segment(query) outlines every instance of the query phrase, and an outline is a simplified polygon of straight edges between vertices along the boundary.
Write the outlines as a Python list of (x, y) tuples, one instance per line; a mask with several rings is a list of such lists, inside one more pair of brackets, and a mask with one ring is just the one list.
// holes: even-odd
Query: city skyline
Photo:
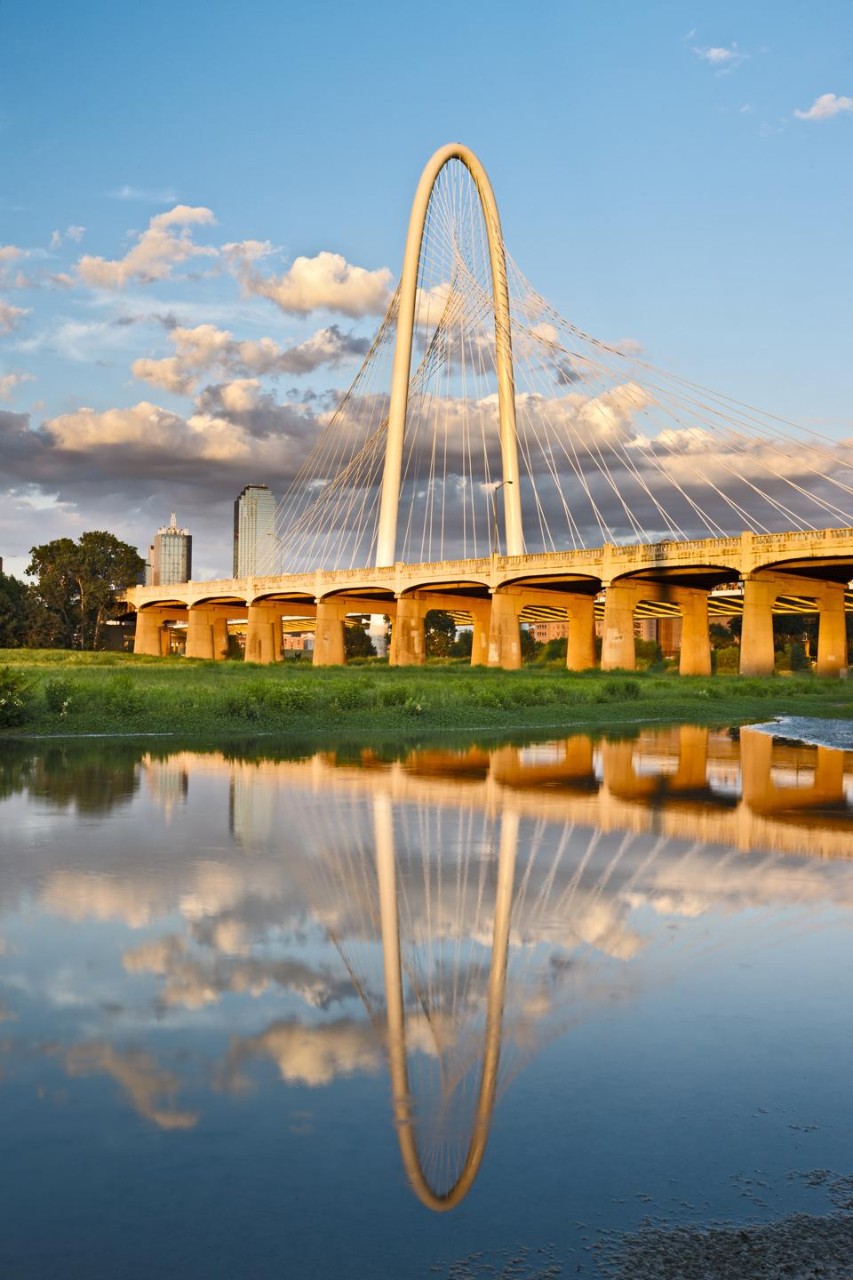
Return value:
[[(510, 253), (560, 310), (603, 339), (638, 342), (650, 361), (841, 438), (851, 435), (849, 335), (852, 84), (849, 78), (850, 12), (832, 4), (809, 16), (796, 6), (723, 6), (690, 17), (673, 4), (601, 9), (547, 6), (534, 18), (503, 7), (453, 15), (455, 42), (421, 35), (423, 67), (404, 76), (397, 63), (412, 34), (409, 20), (379, 4), (358, 32), (343, 5), (322, 22), (323, 52), (280, 85), (256, 43), (229, 28), (229, 47), (242, 104), (202, 96), (204, 59), (223, 35), (225, 12), (182, 6), (167, 52), (135, 12), (114, 20), (98, 2), (44, 30), (19, 4), (3, 9), (3, 80), (11, 89), (0, 126), (6, 161), (0, 208), (0, 461), (7, 483), (0, 539), (6, 570), (21, 575), (33, 543), (104, 526), (144, 550), (165, 509), (179, 508), (196, 534), (199, 578), (223, 573), (230, 562), (227, 509), (249, 477), (258, 476), (282, 493), (371, 340), (399, 271), (406, 214), (419, 168), (433, 148), (455, 136), (477, 147), (494, 181)], [(385, 112), (358, 140), (337, 121), (356, 97), (368, 112), (405, 82), (412, 109), (400, 122)], [(121, 130), (103, 106), (120, 92), (118, 75), (152, 75), (167, 86), (155, 102), (129, 88)], [(426, 66), (439, 57), (468, 76), (437, 99)], [(288, 15), (288, 36), (316, 47), (320, 15)], [(183, 139), (163, 136), (162, 123), (177, 111), (200, 124)], [(516, 85), (511, 111), (495, 99), (488, 66)], [(306, 100), (313, 105), (282, 146), (277, 133)], [(120, 56), (128, 38), (143, 51), (138, 71)], [(254, 13), (273, 30), (282, 18), (260, 3)], [(91, 72), (85, 94), (69, 91), (71, 69), (76, 83)], [(379, 63), (382, 95), (363, 73)], [(181, 78), (164, 74), (181, 54)], [(274, 177), (266, 161), (271, 153), (282, 157)], [(477, 35), (482, 63), (467, 55)], [(436, 27), (452, 12), (439, 5)]]

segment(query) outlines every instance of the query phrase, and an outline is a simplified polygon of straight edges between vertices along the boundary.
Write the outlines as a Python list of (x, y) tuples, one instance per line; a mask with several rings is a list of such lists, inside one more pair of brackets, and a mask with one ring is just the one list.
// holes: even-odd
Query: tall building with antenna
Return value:
[(275, 556), (275, 523), (276, 501), (268, 486), (263, 484), (251, 484), (244, 487), (234, 505), (233, 576), (237, 578), (273, 572)]
[(149, 551), (149, 557), (146, 569), (146, 585), (157, 586), (190, 581), (192, 572), (192, 536), (187, 528), (178, 528), (175, 513), (171, 513), (170, 525), (159, 528)]

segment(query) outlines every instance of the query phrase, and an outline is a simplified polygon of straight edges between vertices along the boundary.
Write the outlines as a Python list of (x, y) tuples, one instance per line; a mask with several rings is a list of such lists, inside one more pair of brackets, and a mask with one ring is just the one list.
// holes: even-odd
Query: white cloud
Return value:
[(0, 334), (10, 333), (18, 327), (24, 317), (29, 313), (29, 309), (14, 306), (0, 299)]
[(840, 96), (833, 93), (826, 93), (817, 97), (811, 106), (807, 110), (795, 109), (793, 115), (799, 119), (812, 122), (826, 120), (840, 114), (853, 111), (853, 98), (846, 96)]
[(217, 221), (209, 208), (178, 205), (171, 210), (154, 216), (131, 250), (122, 259), (110, 260), (90, 255), (82, 256), (77, 265), (78, 276), (87, 284), (95, 288), (120, 289), (133, 280), (146, 283), (167, 278), (171, 275), (173, 267), (195, 256), (216, 256), (217, 249), (198, 245), (192, 239), (191, 227), (196, 226), (214, 225)]
[(226, 377), (243, 377), (250, 375), (304, 374), (323, 366), (336, 367), (347, 359), (364, 354), (369, 346), (369, 341), (344, 334), (336, 325), (320, 330), (305, 341), (290, 348), (281, 348), (269, 337), (246, 341), (236, 341), (230, 332), (207, 323), (191, 328), (176, 326), (169, 335), (176, 348), (175, 356), (158, 359), (140, 358), (131, 366), (134, 376), (176, 394), (191, 394), (197, 389), (199, 374), (213, 370)]
[(231, 246), (230, 259), (232, 267), (246, 292), (269, 298), (287, 313), (303, 315), (320, 310), (334, 311), (353, 317), (384, 314), (391, 297), (392, 272), (384, 267), (372, 271), (348, 263), (342, 255), (323, 250), (312, 258), (301, 256), (295, 259), (288, 271), (278, 277), (262, 275), (253, 268), (250, 256), (239, 246)]
[(20, 263), (33, 255), (31, 251), (12, 244), (0, 245), (0, 288), (26, 288), (31, 283), (30, 279), (20, 268)]
[(65, 241), (72, 241), (78, 244), (85, 232), (85, 227), (76, 225), (69, 225), (64, 232), (58, 230), (54, 230), (51, 235), (49, 248), (53, 250), (60, 248)]
[(731, 71), (750, 56), (739, 49), (735, 41), (729, 47), (721, 46), (693, 47), (694, 54), (716, 70), (717, 74), (726, 74)]
[(121, 187), (107, 193), (108, 198), (124, 201), (136, 201), (157, 204), (174, 204), (177, 199), (176, 193), (172, 188), (154, 189), (143, 189), (125, 183)]
[(0, 375), (0, 400), (4, 400), (8, 401), (11, 397), (14, 389), (22, 384), (35, 381), (34, 376), (28, 373), (13, 372), (5, 375)]

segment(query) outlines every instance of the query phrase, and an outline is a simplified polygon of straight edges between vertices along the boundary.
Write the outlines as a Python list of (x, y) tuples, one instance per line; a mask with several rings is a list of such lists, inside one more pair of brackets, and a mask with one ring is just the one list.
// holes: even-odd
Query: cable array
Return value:
[[(527, 553), (633, 543), (839, 527), (853, 523), (853, 441), (837, 442), (653, 367), (634, 346), (603, 343), (560, 316), (508, 259), (521, 501)], [(452, 160), (440, 171), (429, 202), (419, 265), (413, 360), (401, 476), (396, 559), (410, 563), (487, 556), (502, 536), (493, 494), (502, 477), (495, 353), (495, 314), (486, 228), (476, 187), (463, 163)], [(331, 416), (278, 510), (277, 535), (281, 572), (366, 566), (374, 560), (398, 301), (395, 296), (353, 384)]]

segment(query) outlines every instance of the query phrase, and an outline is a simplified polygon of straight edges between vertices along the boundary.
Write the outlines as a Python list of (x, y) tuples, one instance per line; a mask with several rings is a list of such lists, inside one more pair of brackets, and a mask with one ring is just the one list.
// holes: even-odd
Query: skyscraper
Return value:
[(276, 502), (268, 486), (255, 484), (245, 486), (234, 505), (233, 577), (239, 578), (257, 574), (268, 574), (274, 571), (275, 537), (274, 539)]
[(174, 583), (183, 583), (190, 580), (192, 569), (192, 537), (187, 529), (178, 529), (176, 519), (176, 515), (172, 512), (170, 524), (159, 529), (150, 548), (146, 577), (146, 585), (158, 586)]

